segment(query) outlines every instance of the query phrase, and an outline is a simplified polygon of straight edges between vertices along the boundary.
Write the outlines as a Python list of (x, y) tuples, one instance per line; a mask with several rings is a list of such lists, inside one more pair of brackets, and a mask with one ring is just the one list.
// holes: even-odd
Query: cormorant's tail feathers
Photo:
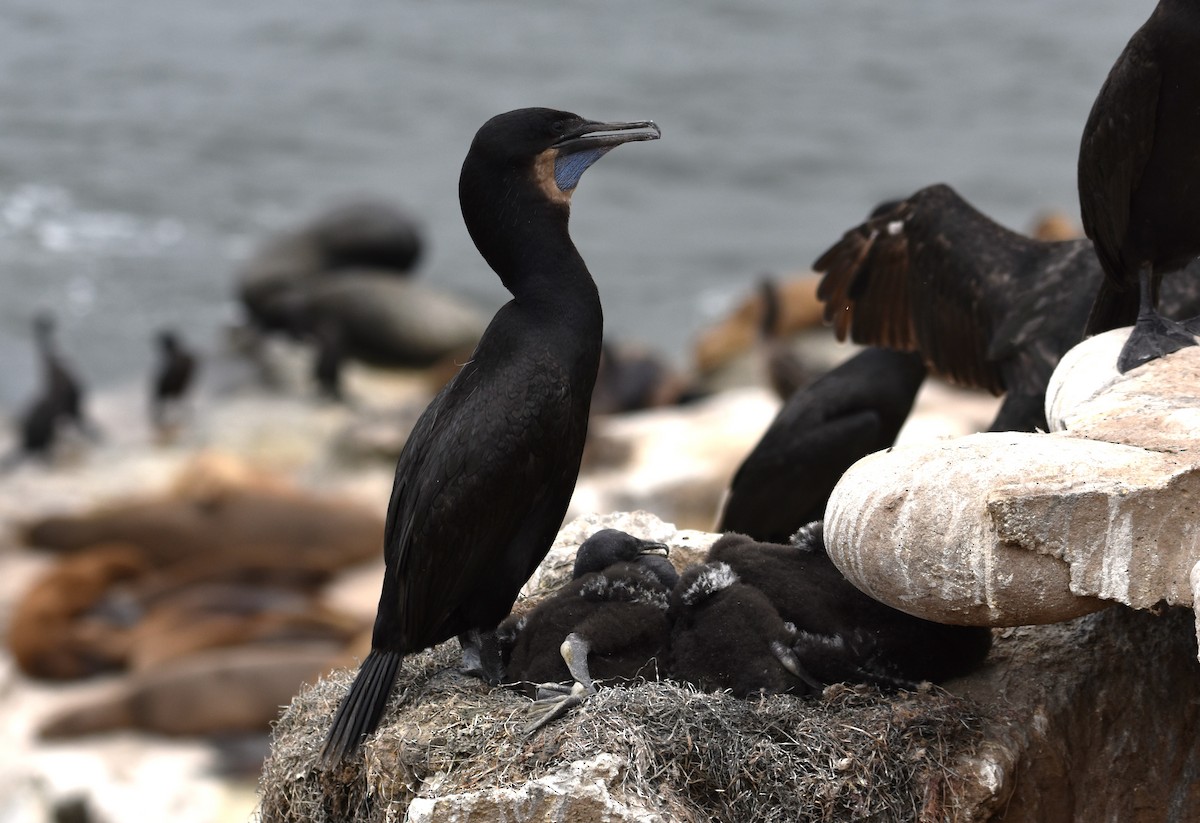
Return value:
[(402, 655), (397, 652), (373, 649), (364, 660), (354, 681), (338, 708), (318, 759), (319, 767), (329, 770), (343, 761), (357, 750), (363, 738), (375, 731), (383, 715), (402, 661)]

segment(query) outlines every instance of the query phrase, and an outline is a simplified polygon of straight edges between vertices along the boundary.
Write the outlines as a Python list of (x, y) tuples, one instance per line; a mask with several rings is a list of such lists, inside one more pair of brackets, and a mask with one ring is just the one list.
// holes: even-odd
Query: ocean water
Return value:
[(215, 347), (221, 327), (238, 316), (231, 288), (236, 267), (264, 237), (358, 194), (391, 198), (421, 219), (429, 243), (419, 277), (494, 309), (507, 295), (475, 251), (461, 223), (456, 197), (458, 171), (474, 130), (492, 114), (529, 104), (563, 108), (599, 119), (656, 119), (663, 140), (620, 148), (587, 174), (574, 199), (572, 233), (599, 285), (611, 337), (648, 343), (685, 365), (692, 336), (764, 273), (801, 270), (877, 202), (942, 180), (1006, 225), (1027, 229), (1037, 211), (1054, 208), (1076, 215), (1075, 164), (1082, 123), (1113, 59), (1154, 6), (1153, 0), (892, 0), (687, 0), (580, 2), (576, 0), (366, 0), (299, 4), (285, 0), (160, 4), (130, 0), (7, 0), (0, 8), (0, 417), (15, 410), (31, 393), (37, 376), (28, 336), (29, 317), (43, 308), (58, 314), (63, 347), (89, 383), (99, 386), (145, 380), (153, 362), (150, 336), (162, 325), (176, 326), (202, 350)]

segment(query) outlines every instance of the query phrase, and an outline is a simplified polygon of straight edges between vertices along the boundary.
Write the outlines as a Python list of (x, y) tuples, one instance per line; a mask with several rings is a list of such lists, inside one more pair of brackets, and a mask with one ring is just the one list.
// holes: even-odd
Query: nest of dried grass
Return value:
[(281, 716), (261, 781), (263, 821), (400, 821), (413, 797), (522, 785), (607, 751), (623, 764), (611, 793), (658, 812), (664, 820), (705, 821), (953, 821), (972, 818), (962, 790), (969, 777), (958, 772), (980, 743), (985, 720), (977, 706), (940, 690), (886, 696), (872, 690), (831, 686), (820, 699), (777, 696), (745, 701), (723, 694), (707, 694), (666, 681), (603, 689), (566, 719), (528, 737), (521, 735), (530, 701), (512, 691), (490, 688), (454, 672), (458, 648), (449, 644), (406, 660), (385, 724), (365, 749), (365, 758), (327, 775), (312, 767), (333, 712), (351, 676), (343, 671), (300, 694)]

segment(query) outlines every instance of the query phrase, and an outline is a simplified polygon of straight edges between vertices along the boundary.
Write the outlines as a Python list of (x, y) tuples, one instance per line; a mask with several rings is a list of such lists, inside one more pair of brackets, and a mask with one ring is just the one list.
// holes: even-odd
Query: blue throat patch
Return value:
[(561, 191), (566, 192), (573, 190), (577, 185), (584, 172), (613, 147), (609, 146), (564, 155), (558, 154), (555, 159), (554, 174), (556, 184)]

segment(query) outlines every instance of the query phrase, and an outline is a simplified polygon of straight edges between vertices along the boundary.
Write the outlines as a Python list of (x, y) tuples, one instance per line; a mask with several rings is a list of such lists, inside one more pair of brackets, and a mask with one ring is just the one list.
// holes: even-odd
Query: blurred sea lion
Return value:
[(647, 349), (631, 344), (619, 344), (606, 341), (603, 346), (599, 370), (593, 394), (591, 414), (615, 414), (677, 404), (693, 398), (694, 392), (686, 378), (675, 370), (662, 358)]
[(294, 230), (282, 232), (266, 241), (244, 266), (238, 278), (243, 282), (285, 281), (338, 273), (353, 267), (373, 267), (397, 277), (409, 277), (422, 254), (424, 243), (419, 225), (413, 217), (394, 203), (372, 198), (364, 198), (343, 203), (317, 216)]
[(30, 545), (62, 553), (73, 553), (100, 543), (122, 543), (140, 548), (148, 564), (156, 567), (193, 561), (210, 569), (249, 568), (305, 570), (327, 574), (348, 565), (378, 556), (383, 539), (383, 518), (359, 505), (331, 500), (306, 493), (244, 488), (224, 491), (201, 497), (145, 499), (114, 504), (89, 512), (44, 517), (26, 525), (24, 539)]
[(130, 546), (116, 544), (100, 546), (60, 561), (29, 588), (15, 603), (6, 640), (18, 666), (29, 676), (55, 680), (82, 678), (124, 667), (127, 651), (121, 625), (109, 615), (91, 613), (114, 585), (145, 573), (148, 566), (140, 551)]
[[(760, 287), (749, 294), (723, 319), (700, 334), (693, 347), (693, 356), (696, 368), (701, 375), (710, 374), (757, 345), (761, 339), (764, 319), (770, 309)], [(777, 317), (772, 330), (777, 337), (787, 337), (809, 328), (820, 327), (823, 323), (823, 303), (815, 296), (819, 275), (810, 273), (778, 280), (775, 287)]]
[(399, 279), (376, 269), (347, 270), (336, 277), (310, 278), (255, 299), (254, 318), (269, 317), (267, 328), (278, 327), (299, 338), (335, 333), (342, 355), (373, 365), (387, 367), (423, 368), (438, 362), (443, 356), (477, 343), (486, 323), (482, 313), (451, 295), (406, 279)]
[(187, 586), (143, 601), (144, 614), (128, 632), (128, 667), (135, 671), (142, 671), (210, 649), (233, 646), (268, 648), (284, 643), (329, 642), (343, 646), (363, 630), (360, 621), (322, 607), (314, 595), (285, 585), (244, 582), (214, 582)]
[(412, 283), (409, 277), (423, 245), (415, 222), (399, 208), (379, 201), (368, 200), (340, 206), (297, 230), (269, 241), (238, 273), (237, 293), (254, 326), (263, 331), (284, 333), (298, 339), (336, 337), (340, 354), (374, 365), (417, 368), (431, 365), (449, 353), (476, 343), (487, 321), (480, 312), (449, 295)]
[(1035, 216), (1029, 233), (1034, 239), (1050, 242), (1073, 240), (1084, 236), (1082, 226), (1074, 219), (1062, 211), (1051, 210), (1042, 212)]
[(207, 651), (118, 680), (103, 691), (80, 699), (76, 705), (58, 711), (41, 724), (39, 735), (44, 739), (60, 739), (122, 729), (133, 729), (167, 735), (206, 735), (267, 731), (283, 705), (287, 705), (303, 684), (313, 683), (340, 658), (341, 645), (324, 642), (309, 642), (266, 647), (236, 647)]

